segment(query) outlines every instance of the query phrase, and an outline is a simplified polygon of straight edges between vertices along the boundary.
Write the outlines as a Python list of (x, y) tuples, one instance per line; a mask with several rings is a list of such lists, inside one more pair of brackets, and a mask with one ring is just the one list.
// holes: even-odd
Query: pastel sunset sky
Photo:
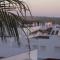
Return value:
[(42, 16), (55, 17), (60, 17), (60, 0), (22, 0), (26, 2), (27, 2), (28, 6), (29, 6), (33, 16)]

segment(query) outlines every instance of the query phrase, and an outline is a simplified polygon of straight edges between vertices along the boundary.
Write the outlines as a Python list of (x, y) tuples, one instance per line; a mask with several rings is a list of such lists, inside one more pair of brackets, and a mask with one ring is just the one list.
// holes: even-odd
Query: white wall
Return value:
[[(29, 52), (28, 52), (14, 56), (2, 59), (3, 60), (29, 60), (29, 54), (28, 56)], [(31, 51), (30, 57), (31, 55), (31, 60), (37, 60), (37, 50), (35, 50)]]

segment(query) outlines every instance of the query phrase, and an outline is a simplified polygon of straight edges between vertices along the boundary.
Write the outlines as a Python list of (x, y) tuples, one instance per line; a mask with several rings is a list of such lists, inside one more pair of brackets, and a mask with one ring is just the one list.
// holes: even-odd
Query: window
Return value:
[(47, 39), (49, 39), (49, 36), (38, 36), (36, 37), (35, 38)]
[(58, 32), (60, 31), (56, 31), (56, 35), (58, 35)]
[(53, 29), (52, 34), (53, 36), (55, 31)]

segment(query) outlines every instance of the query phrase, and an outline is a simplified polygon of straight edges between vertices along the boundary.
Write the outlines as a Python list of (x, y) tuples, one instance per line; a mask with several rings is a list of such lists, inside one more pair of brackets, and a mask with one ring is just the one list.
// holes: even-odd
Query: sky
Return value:
[(55, 17), (60, 17), (60, 0), (22, 0), (25, 1), (27, 3), (31, 11), (33, 16), (42, 16)]

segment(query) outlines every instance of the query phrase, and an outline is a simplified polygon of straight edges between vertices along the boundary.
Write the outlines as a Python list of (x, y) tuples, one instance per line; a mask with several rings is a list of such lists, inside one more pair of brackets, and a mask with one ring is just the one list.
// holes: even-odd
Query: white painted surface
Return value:
[[(10, 57), (2, 59), (0, 60), (29, 60), (29, 54), (28, 56), (29, 52), (27, 52), (25, 53), (19, 54), (15, 56)], [(37, 60), (37, 50), (34, 50), (29, 53), (31, 53), (30, 56), (31, 60)]]

